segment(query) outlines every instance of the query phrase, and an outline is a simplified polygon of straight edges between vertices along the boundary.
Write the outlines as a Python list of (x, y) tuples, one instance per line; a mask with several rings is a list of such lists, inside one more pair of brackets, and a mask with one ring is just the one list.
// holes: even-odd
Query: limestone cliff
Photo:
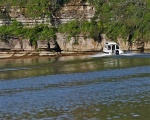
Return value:
[[(58, 26), (56, 25), (61, 24), (72, 21), (73, 20), (80, 20), (78, 21), (86, 20), (90, 21), (93, 17), (95, 13), (95, 8), (86, 2), (82, 2), (82, 0), (71, 0), (70, 2), (66, 4), (50, 18), (47, 17), (43, 18), (37, 18), (35, 19), (27, 18), (22, 14), (23, 12), (26, 8), (13, 7), (11, 9), (9, 14), (7, 14), (11, 19), (11, 20), (2, 19), (0, 21), (0, 26), (6, 24), (10, 24), (12, 19), (17, 19), (16, 20), (21, 22), (25, 25), (27, 25), (31, 27), (35, 25), (36, 24), (46, 23), (48, 24)], [(57, 38), (52, 43), (51, 40), (48, 40), (44, 42), (41, 41), (37, 42), (37, 49), (46, 49), (50, 47), (52, 49), (56, 48), (57, 43), (63, 51), (98, 51), (102, 50), (103, 44), (103, 42), (108, 41), (110, 40), (106, 37), (106, 36), (102, 38), (102, 42), (99, 42), (89, 38), (85, 38), (81, 35), (78, 36), (78, 43), (76, 44), (75, 38), (72, 37), (70, 41), (67, 41), (67, 35), (57, 33)], [(31, 45), (29, 41), (30, 40), (18, 38), (16, 39), (12, 39), (8, 42), (1, 40), (0, 41), (0, 49), (20, 50), (35, 50), (35, 46), (31, 46)], [(140, 40), (139, 42), (133, 43), (132, 48), (134, 50), (140, 49), (140, 47), (144, 47), (145, 49), (149, 49), (150, 47), (150, 43), (142, 43)], [(122, 49), (127, 50), (128, 48), (128, 44), (124, 42), (121, 42), (124, 40), (118, 40), (118, 42), (120, 45)], [(1, 9), (3, 14), (5, 13), (5, 9)]]
[(95, 12), (95, 8), (86, 2), (82, 2), (82, 0), (71, 0), (71, 2), (68, 2), (70, 3), (64, 5), (61, 10), (57, 12), (56, 17), (60, 23), (64, 23), (69, 22), (73, 20), (80, 20), (78, 21), (85, 20), (90, 21), (92, 17), (93, 19)]

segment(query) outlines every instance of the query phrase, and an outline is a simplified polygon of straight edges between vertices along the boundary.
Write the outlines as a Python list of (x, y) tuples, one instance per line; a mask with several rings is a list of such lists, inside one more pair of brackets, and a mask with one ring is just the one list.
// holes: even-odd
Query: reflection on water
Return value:
[(117, 56), (98, 58), (90, 58), (87, 56), (81, 56), (53, 58), (44, 58), (8, 60), (0, 60), (0, 119), (24, 119), (69, 120), (112, 120), (116, 119), (121, 120), (149, 120), (150, 116), (149, 107), (150, 109), (150, 103), (149, 99), (150, 93), (150, 55), (140, 55), (138, 56), (127, 57), (125, 56)]
[(93, 59), (88, 56), (72, 56), (64, 57), (56, 58), (58, 57), (52, 58), (37, 58), (23, 59), (19, 59), (13, 60), (15, 59), (4, 60), (0, 60), (0, 79), (11, 79), (28, 77), (45, 75), (56, 74), (70, 73), (81, 72), (85, 72), (98, 70), (109, 69), (120, 68), (124, 68), (136, 66), (149, 65), (150, 63), (149, 64), (150, 55), (148, 54), (149, 55), (146, 54), (144, 58), (143, 55), (138, 57), (125, 57), (121, 56), (111, 57), (97, 58), (93, 58)]

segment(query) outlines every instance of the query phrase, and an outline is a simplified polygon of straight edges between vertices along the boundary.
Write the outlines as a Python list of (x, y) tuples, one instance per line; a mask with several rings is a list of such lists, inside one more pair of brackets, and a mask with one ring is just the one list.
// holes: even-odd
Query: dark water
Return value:
[(75, 56), (55, 58), (40, 58), (0, 60), (0, 120), (34, 120), (32, 119), (41, 120), (116, 120), (150, 120), (150, 54), (138, 54), (140, 55), (126, 56), (120, 56), (102, 57), (92, 58), (88, 56)]

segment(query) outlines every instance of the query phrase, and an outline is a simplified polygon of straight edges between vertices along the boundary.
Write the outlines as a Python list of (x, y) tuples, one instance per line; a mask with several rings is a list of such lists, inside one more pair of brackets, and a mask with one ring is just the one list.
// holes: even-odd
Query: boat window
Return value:
[(116, 49), (119, 49), (119, 47), (120, 46), (116, 45)]
[(112, 50), (115, 50), (115, 45), (112, 45)]
[(111, 50), (111, 46), (109, 44), (108, 46), (108, 50)]

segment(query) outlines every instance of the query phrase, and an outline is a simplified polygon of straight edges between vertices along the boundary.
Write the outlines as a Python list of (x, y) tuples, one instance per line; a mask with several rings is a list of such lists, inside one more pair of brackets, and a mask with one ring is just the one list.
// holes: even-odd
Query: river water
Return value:
[(88, 55), (80, 56), (76, 56), (54, 57), (52, 58), (48, 57), (36, 58), (20, 59), (16, 59), (0, 60), (0, 120), (70, 120), (139, 120), (150, 120), (150, 54), (148, 53), (146, 54), (141, 54), (129, 56), (117, 56), (95, 57), (93, 58)]

